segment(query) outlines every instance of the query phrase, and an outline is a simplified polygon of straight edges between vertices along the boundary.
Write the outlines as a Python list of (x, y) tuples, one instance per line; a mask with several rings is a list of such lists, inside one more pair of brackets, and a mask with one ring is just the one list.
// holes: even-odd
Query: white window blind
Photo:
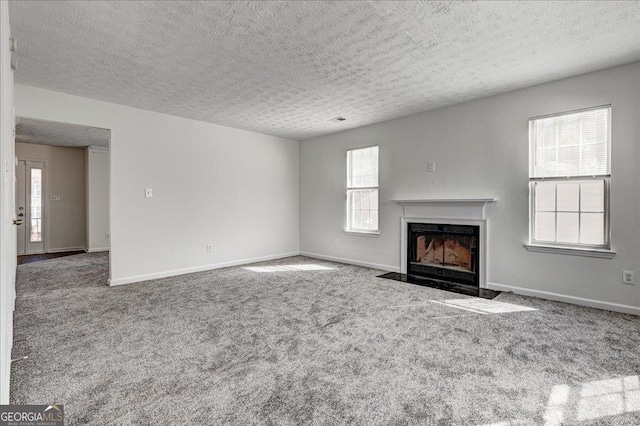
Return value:
[(534, 119), (529, 121), (530, 141), (530, 178), (597, 176), (610, 175), (610, 119), (611, 111), (610, 107), (605, 107), (553, 116)]
[(378, 231), (378, 146), (351, 150), (347, 151), (347, 230), (358, 232), (374, 232)]

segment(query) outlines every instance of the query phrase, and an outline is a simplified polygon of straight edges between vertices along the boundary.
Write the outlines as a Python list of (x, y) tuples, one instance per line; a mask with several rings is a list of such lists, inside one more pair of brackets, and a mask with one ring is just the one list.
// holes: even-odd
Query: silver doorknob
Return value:
[(23, 224), (23, 220), (21, 219), (14, 219), (13, 222), (14, 225), (18, 225), (18, 226)]

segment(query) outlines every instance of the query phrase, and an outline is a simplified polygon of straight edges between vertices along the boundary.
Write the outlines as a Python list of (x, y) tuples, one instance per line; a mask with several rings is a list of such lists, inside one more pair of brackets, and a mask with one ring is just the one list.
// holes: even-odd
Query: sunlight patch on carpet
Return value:
[[(606, 424), (617, 424), (617, 416), (633, 413), (640, 412), (640, 379), (638, 375), (593, 381), (576, 385), (562, 384), (553, 386), (550, 391), (545, 412), (543, 416), (545, 426), (559, 426), (597, 420), (603, 421), (607, 418)], [(483, 426), (512, 426), (529, 423), (515, 420), (513, 421), (504, 421), (488, 424)]]
[(254, 272), (277, 272), (300, 271), (312, 271), (331, 270), (335, 269), (330, 267), (320, 265), (312, 264), (295, 264), (293, 265), (284, 265), (264, 266), (244, 267), (244, 269)]
[[(557, 385), (552, 388), (544, 415), (545, 425), (549, 426), (566, 424), (568, 422), (593, 420), (613, 416), (640, 411), (640, 378), (636, 375), (623, 377), (593, 381), (572, 387), (567, 384)], [(571, 413), (575, 413), (575, 418), (566, 418), (573, 417)]]
[(479, 298), (468, 298), (466, 299), (460, 299), (432, 300), (431, 302), (469, 311), (484, 314), (493, 314), (517, 312), (530, 311), (537, 311), (537, 309), (529, 307)]
[(578, 420), (582, 421), (588, 420), (625, 413), (640, 411), (640, 378), (636, 375), (624, 377), (590, 382), (583, 384), (580, 393), (580, 401), (578, 405)]

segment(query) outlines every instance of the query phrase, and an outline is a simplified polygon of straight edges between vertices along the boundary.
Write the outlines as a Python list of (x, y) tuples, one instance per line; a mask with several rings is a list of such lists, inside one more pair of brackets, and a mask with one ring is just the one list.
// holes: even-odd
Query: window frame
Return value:
[[(352, 234), (371, 236), (376, 236), (380, 235), (380, 210), (379, 189), (380, 185), (379, 178), (379, 159), (380, 149), (379, 145), (369, 145), (360, 147), (350, 148), (345, 151), (346, 170), (345, 179), (345, 213), (344, 232)], [(350, 200), (350, 192), (359, 190), (376, 190), (377, 194), (377, 207), (378, 215), (377, 228), (372, 230), (353, 228), (351, 222), (351, 214), (352, 212)], [(350, 153), (354, 151), (369, 149), (372, 148), (377, 148), (378, 152), (378, 163), (377, 178), (378, 186), (360, 187), (349, 186), (351, 175)]]
[[(529, 241), (525, 246), (529, 251), (546, 252), (610, 258), (614, 256), (615, 252), (611, 251), (611, 207), (610, 203), (611, 181), (611, 148), (612, 142), (611, 138), (612, 108), (610, 104), (533, 117), (528, 120), (529, 126), (529, 135), (528, 139), (529, 151), (528, 161), (529, 165)], [(572, 176), (532, 177), (531, 158), (537, 151), (532, 149), (531, 124), (537, 120), (591, 111), (608, 108), (607, 163), (608, 174)], [(572, 243), (541, 240), (535, 240), (536, 223), (535, 219), (536, 211), (536, 193), (535, 188), (537, 182), (558, 182), (577, 181), (598, 182), (603, 181), (604, 186), (603, 203), (604, 220), (603, 229), (603, 244)], [(558, 210), (556, 193), (555, 213), (556, 217), (556, 237), (557, 235), (557, 218)], [(581, 206), (579, 203), (577, 212), (580, 218)], [(581, 230), (579, 225), (578, 233)]]

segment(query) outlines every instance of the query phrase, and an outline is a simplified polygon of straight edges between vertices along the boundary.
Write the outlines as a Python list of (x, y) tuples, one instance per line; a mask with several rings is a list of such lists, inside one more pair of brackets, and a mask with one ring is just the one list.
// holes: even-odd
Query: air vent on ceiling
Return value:
[(346, 121), (346, 118), (342, 117), (343, 116), (340, 116), (333, 118), (327, 121), (334, 122), (339, 122)]

